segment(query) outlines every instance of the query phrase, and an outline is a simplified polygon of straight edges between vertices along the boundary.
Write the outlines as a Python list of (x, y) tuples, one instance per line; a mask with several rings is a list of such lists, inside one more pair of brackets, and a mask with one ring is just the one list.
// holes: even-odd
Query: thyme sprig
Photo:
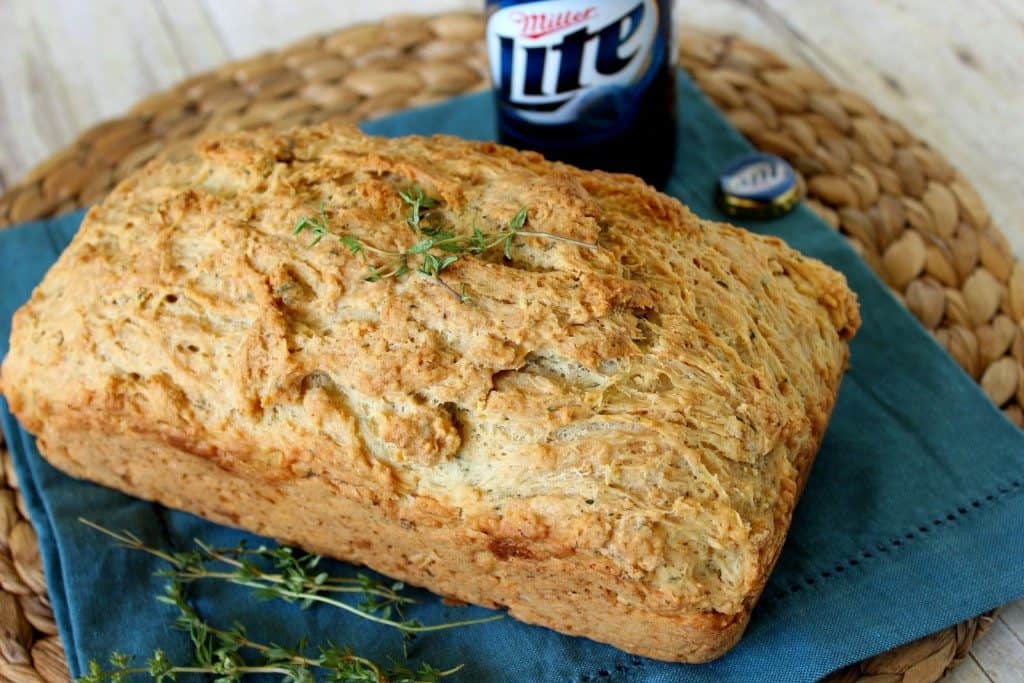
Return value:
[(314, 672), (322, 670), (325, 680), (340, 682), (407, 683), (433, 683), (458, 671), (461, 666), (443, 670), (424, 663), (417, 671), (400, 665), (386, 667), (330, 642), (321, 645), (314, 656), (310, 654), (305, 640), (290, 648), (257, 642), (249, 637), (243, 625), (237, 623), (229, 629), (219, 629), (204, 621), (187, 601), (183, 585), (172, 580), (158, 600), (176, 607), (179, 611), (173, 626), (188, 633), (193, 649), (193, 661), (187, 664), (174, 664), (163, 650), (155, 650), (142, 666), (134, 666), (130, 656), (119, 652), (112, 653), (106, 668), (94, 660), (89, 662), (87, 674), (78, 679), (80, 683), (123, 683), (132, 675), (147, 674), (158, 683), (175, 680), (179, 674), (212, 674), (216, 683), (236, 683), (249, 674), (270, 674), (295, 683), (313, 683), (316, 679)]
[(430, 225), (426, 222), (431, 210), (438, 205), (437, 200), (426, 195), (418, 184), (398, 193), (408, 207), (407, 224), (420, 239), (404, 250), (390, 250), (377, 247), (350, 233), (332, 231), (322, 203), (317, 215), (304, 217), (297, 222), (292, 231), (296, 236), (307, 231), (313, 236), (309, 246), (314, 247), (326, 237), (336, 238), (352, 255), (359, 255), (366, 260), (369, 268), (363, 280), (375, 282), (388, 278), (398, 279), (411, 272), (432, 278), (464, 302), (470, 301), (464, 282), (460, 290), (456, 290), (441, 275), (459, 260), (468, 256), (479, 256), (500, 247), (505, 260), (512, 260), (515, 240), (520, 237), (538, 237), (594, 250), (598, 245), (547, 232), (525, 229), (529, 216), (527, 207), (522, 207), (502, 229), (485, 232), (475, 225), (470, 232), (455, 232), (440, 224)]
[[(332, 577), (318, 569), (320, 555), (297, 554), (290, 548), (282, 546), (274, 548), (261, 547), (252, 549), (242, 545), (226, 550), (218, 550), (196, 539), (196, 550), (173, 553), (149, 546), (129, 531), (116, 532), (88, 520), (79, 518), (82, 523), (116, 540), (121, 547), (146, 553), (164, 560), (171, 566), (159, 573), (175, 583), (186, 584), (205, 579), (220, 580), (253, 589), (255, 597), (266, 600), (277, 599), (297, 603), (304, 609), (318, 603), (342, 610), (372, 622), (394, 628), (406, 635), (424, 633), (491, 622), (504, 617), (499, 615), (475, 619), (424, 625), (417, 620), (405, 618), (401, 608), (417, 601), (399, 593), (405, 587), (400, 581), (388, 585), (361, 574), (356, 577)], [(339, 599), (331, 594), (355, 594), (363, 598), (357, 605)], [(258, 560), (269, 560), (275, 569), (267, 570)]]
[(425, 195), (422, 189), (418, 185), (414, 185), (410, 189), (399, 192), (400, 196), (409, 206), (409, 216), (406, 221), (414, 233), (419, 233), (421, 220), (427, 212), (437, 204), (436, 200)]

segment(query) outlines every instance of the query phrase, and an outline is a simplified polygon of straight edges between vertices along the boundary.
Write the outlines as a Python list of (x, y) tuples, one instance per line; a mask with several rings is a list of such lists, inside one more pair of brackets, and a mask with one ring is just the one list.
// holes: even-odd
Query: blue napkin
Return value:
[[(606, 646), (509, 620), (420, 636), (409, 647), (410, 658), (439, 666), (466, 665), (456, 678), (468, 681), (632, 681), (809, 680), (1024, 595), (1024, 495), (1024, 435), (1011, 425), (894, 299), (837, 234), (802, 207), (785, 218), (746, 225), (752, 230), (779, 235), (797, 248), (843, 271), (860, 297), (865, 324), (853, 344), (851, 369), (844, 380), (835, 414), (794, 519), (787, 544), (741, 643), (720, 661), (700, 666), (661, 663), (632, 656)], [(115, 529), (128, 528), (152, 545), (183, 550), (195, 536), (222, 547), (252, 536), (69, 478), (49, 466), (3, 404), (3, 427), (39, 538), (54, 611), (73, 674), (81, 674), (88, 660), (118, 649), (144, 657), (160, 646), (178, 662), (190, 656), (186, 637), (168, 626), (173, 610), (153, 601), (163, 583), (151, 576), (161, 562), (119, 548), (75, 520), (82, 515)], [(399, 634), (319, 606), (306, 611), (281, 602), (253, 603), (248, 592), (216, 582), (196, 583), (193, 602), (201, 615), (218, 626), (244, 621), (256, 638), (288, 644), (308, 634), (314, 642), (329, 638), (377, 659), (403, 658)], [(712, 202), (715, 173), (749, 146), (682, 74), (679, 81), (679, 155), (668, 190), (704, 217), (724, 220)], [(10, 317), (77, 230), (81, 212), (0, 232), (0, 353), (6, 353)], [(365, 129), (383, 135), (444, 132), (482, 140), (493, 136), (491, 98), (479, 94), (372, 122)], [(450, 608), (421, 590), (421, 604), (410, 614), (428, 623), (487, 615), (481, 608)], [(341, 563), (328, 564), (331, 572), (355, 572)]]

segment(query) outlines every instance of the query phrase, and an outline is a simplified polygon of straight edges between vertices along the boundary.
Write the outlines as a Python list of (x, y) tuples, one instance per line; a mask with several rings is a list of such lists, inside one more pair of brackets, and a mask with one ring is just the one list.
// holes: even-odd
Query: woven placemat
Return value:
[[(798, 169), (812, 209), (847, 237), (852, 245), (1013, 423), (1024, 427), (1024, 267), (1017, 262), (972, 186), (940, 155), (854, 93), (838, 89), (812, 70), (787, 65), (771, 52), (742, 39), (685, 28), (680, 31), (680, 60), (702, 89), (758, 147), (784, 156)], [(354, 121), (488, 87), (482, 17), (476, 14), (449, 14), (432, 17), (394, 17), (302, 41), (280, 51), (223, 66), (140, 103), (127, 115), (92, 128), (0, 197), (0, 226), (61, 213), (99, 200), (124, 176), (162, 151), (206, 133), (267, 125), (293, 125), (334, 119)], [(6, 452), (0, 449), (0, 638), (0, 679), (23, 682), (64, 681), (69, 677), (47, 598), (37, 547)], [(843, 670), (832, 680), (886, 683), (931, 683), (960, 661), (991, 619), (983, 615)]]

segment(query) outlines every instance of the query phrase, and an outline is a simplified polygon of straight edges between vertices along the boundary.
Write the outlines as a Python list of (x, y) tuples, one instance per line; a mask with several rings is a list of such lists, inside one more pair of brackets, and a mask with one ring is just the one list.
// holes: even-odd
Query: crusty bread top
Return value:
[[(318, 128), (239, 134), (203, 142), (194, 151), (151, 163), (90, 210), (78, 235), (15, 319), (10, 353), (3, 367), (4, 390), (16, 415), (34, 432), (47, 420), (157, 438), (273, 485), (302, 476), (324, 476), (343, 494), (424, 527), (452, 526), (492, 536), (491, 550), (502, 559), (574, 558), (630, 586), (617, 599), (668, 611), (738, 613), (749, 605), (783, 539), (806, 455), (821, 434), (846, 360), (846, 345), (859, 323), (856, 301), (841, 275), (771, 239), (698, 219), (678, 202), (628, 176), (581, 171), (496, 145), (443, 137), (378, 139), (347, 128)], [(428, 219), (457, 231), (499, 230), (526, 206), (529, 228), (600, 245), (596, 250), (540, 237), (518, 237), (507, 261), (499, 249), (455, 262), (445, 273), (446, 281), (472, 298), (467, 304), (425, 275), (365, 282), (366, 264), (332, 238), (310, 248), (308, 235), (293, 235), (291, 227), (323, 206), (331, 225), (380, 248), (405, 248), (419, 239), (407, 226), (408, 207), (398, 193), (416, 185), (440, 202)]]

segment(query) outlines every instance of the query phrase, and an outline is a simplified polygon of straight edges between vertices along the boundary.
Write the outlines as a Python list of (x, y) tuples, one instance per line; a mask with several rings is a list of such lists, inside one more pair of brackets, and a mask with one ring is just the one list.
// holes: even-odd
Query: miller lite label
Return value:
[[(501, 140), (519, 147), (537, 149), (552, 157), (588, 166), (601, 166), (644, 174), (654, 150), (637, 149), (636, 143), (650, 143), (651, 130), (638, 131), (637, 126), (652, 125), (674, 137), (674, 77), (672, 63), (670, 0), (536, 0), (490, 1), (488, 7), (486, 34)], [(618, 141), (621, 145), (603, 150), (607, 159), (595, 156), (595, 146)], [(664, 156), (665, 139), (658, 154)]]

